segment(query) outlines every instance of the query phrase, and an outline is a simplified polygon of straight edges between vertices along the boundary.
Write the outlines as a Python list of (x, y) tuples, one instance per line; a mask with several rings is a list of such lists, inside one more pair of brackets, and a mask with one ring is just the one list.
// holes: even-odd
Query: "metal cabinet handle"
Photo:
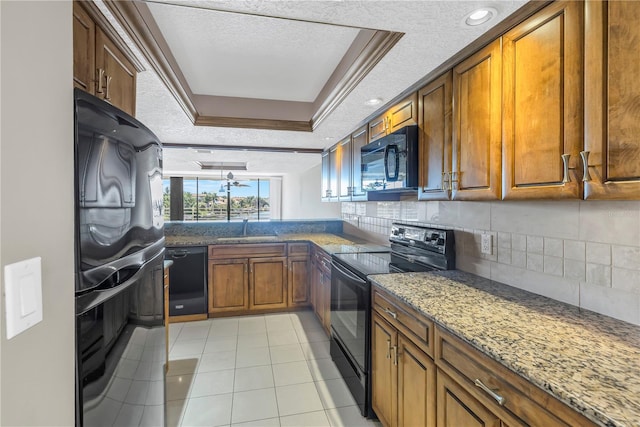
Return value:
[(589, 164), (589, 160), (588, 160), (590, 152), (588, 151), (581, 151), (580, 154), (583, 164), (583, 176), (582, 181), (584, 182), (591, 181), (592, 177), (590, 175), (589, 171), (589, 167), (593, 167)]
[(390, 359), (391, 357), (391, 340), (389, 339), (387, 339), (387, 352), (386, 359)]
[(396, 367), (398, 364), (398, 349), (397, 345), (395, 346), (392, 347), (392, 348), (394, 355), (394, 359), (393, 363)]
[(97, 68), (97, 84), (96, 93), (102, 94), (103, 92), (103, 80), (105, 72), (105, 70), (101, 68)]
[(387, 308), (383, 308), (383, 311), (388, 314), (392, 317), (394, 318), (392, 319), (397, 319), (397, 314), (389, 309)]
[(571, 182), (571, 179), (569, 175), (569, 171), (575, 168), (570, 168), (569, 165), (570, 154), (562, 154), (561, 156), (563, 164), (563, 178), (562, 183), (566, 184), (567, 183)]
[(441, 187), (442, 191), (446, 191), (450, 189), (450, 181), (449, 176), (450, 178), (450, 173), (448, 172), (442, 172), (442, 178)]
[(107, 75), (105, 76), (106, 86), (106, 91), (104, 99), (108, 101), (112, 100), (111, 99), (110, 94), (110, 86), (112, 78), (112, 76)]
[(485, 385), (484, 385), (480, 379), (475, 379), (475, 385), (480, 388), (488, 394), (494, 399), (496, 400), (499, 405), (503, 406), (506, 400), (505, 398), (499, 395)]
[(456, 183), (456, 188), (458, 188), (459, 180), (459, 174), (462, 172), (455, 171), (451, 171), (450, 174), (449, 186), (449, 190), (451, 190), (452, 191), (454, 187), (454, 183)]

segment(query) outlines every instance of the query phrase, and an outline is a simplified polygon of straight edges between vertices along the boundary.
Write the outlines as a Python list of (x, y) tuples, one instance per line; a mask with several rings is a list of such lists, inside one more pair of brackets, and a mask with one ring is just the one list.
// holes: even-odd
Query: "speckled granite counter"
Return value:
[(165, 243), (167, 247), (178, 246), (197, 246), (221, 244), (266, 243), (277, 242), (310, 242), (317, 245), (329, 254), (362, 251), (383, 251), (389, 248), (385, 246), (371, 243), (357, 237), (348, 235), (341, 235), (329, 233), (291, 233), (274, 236), (265, 236), (261, 239), (260, 236), (251, 236), (251, 240), (247, 240), (240, 238), (237, 239), (226, 237), (219, 238), (214, 236), (190, 235), (180, 236), (166, 236)]
[(597, 423), (604, 426), (640, 426), (640, 327), (479, 277), (459, 271), (394, 274), (370, 276), (374, 283), (380, 286), (484, 353), (553, 395)]

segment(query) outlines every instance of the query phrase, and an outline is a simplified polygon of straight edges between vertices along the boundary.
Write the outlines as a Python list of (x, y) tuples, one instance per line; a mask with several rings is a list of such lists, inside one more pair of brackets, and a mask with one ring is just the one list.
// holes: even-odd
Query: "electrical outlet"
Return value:
[(493, 236), (491, 234), (487, 234), (483, 233), (481, 236), (481, 253), (489, 255), (492, 255), (493, 244), (492, 239)]

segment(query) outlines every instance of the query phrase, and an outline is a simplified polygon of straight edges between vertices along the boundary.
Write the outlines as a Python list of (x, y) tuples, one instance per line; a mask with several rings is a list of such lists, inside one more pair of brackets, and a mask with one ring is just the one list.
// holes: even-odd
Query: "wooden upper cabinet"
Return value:
[(584, 199), (640, 199), (640, 78), (640, 57), (638, 53), (640, 46), (640, 1), (589, 1), (584, 3), (586, 8), (585, 57), (585, 149), (589, 154), (588, 158), (590, 179), (584, 182)]
[(322, 152), (321, 163), (321, 201), (329, 201), (330, 195), (330, 160), (329, 151)]
[(352, 133), (351, 138), (351, 182), (352, 190), (351, 201), (367, 200), (367, 193), (362, 190), (361, 173), (362, 173), (361, 158), (361, 148), (368, 143), (368, 127), (366, 125)]
[(370, 121), (368, 126), (369, 138), (369, 142), (376, 140), (405, 126), (418, 124), (418, 106), (417, 93), (413, 93), (387, 110), (379, 116)]
[[(96, 67), (100, 76), (102, 77), (101, 82), (98, 82), (96, 90), (97, 94), (101, 93), (103, 99), (118, 107), (132, 116), (135, 115), (136, 71), (133, 65), (107, 36), (103, 31), (98, 28), (96, 32)], [(100, 70), (104, 70), (104, 75), (100, 75)], [(102, 93), (98, 91), (102, 89)]]
[(498, 39), (459, 64), (453, 69), (453, 143), (451, 184), (452, 188), (452, 198), (456, 200), (495, 200), (501, 198), (501, 76), (502, 72), (501, 59), (501, 40)]
[[(550, 199), (582, 197), (580, 152), (582, 145), (582, 57), (583, 3), (572, 1), (556, 1), (503, 35), (503, 199), (543, 198)], [(564, 168), (562, 155), (569, 155)]]
[(105, 20), (100, 20), (97, 16), (100, 12), (89, 2), (73, 1), (73, 12), (74, 86), (107, 101), (131, 115), (135, 116), (136, 84), (136, 75), (138, 70), (130, 59), (133, 56), (127, 56), (109, 36), (118, 38), (115, 30), (105, 31), (107, 25)]
[(419, 188), (418, 199), (423, 200), (447, 200), (450, 196), (448, 187), (451, 173), (451, 148), (452, 74), (450, 72), (433, 81), (418, 92), (419, 112), (419, 165), (420, 169), (419, 176)]
[(352, 188), (351, 184), (352, 180), (351, 177), (352, 169), (351, 136), (349, 136), (338, 143), (339, 147), (340, 165), (338, 173), (339, 177), (339, 186), (338, 201), (350, 201), (351, 199)]
[(73, 4), (73, 61), (74, 87), (95, 95), (95, 75), (96, 71), (95, 62), (95, 33), (96, 27), (94, 22), (86, 11), (75, 1)]
[(337, 201), (338, 199), (340, 185), (339, 180), (339, 172), (341, 168), (341, 150), (342, 148), (340, 144), (337, 144), (329, 149), (329, 201)]

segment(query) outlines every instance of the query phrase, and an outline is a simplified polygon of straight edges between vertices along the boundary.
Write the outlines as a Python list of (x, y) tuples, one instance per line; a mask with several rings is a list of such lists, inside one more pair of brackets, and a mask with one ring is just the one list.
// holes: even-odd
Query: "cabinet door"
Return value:
[(331, 324), (331, 316), (330, 312), (331, 304), (331, 275), (323, 272), (322, 277), (322, 289), (323, 309), (323, 313), (322, 318), (325, 331), (330, 336)]
[(308, 257), (300, 257), (298, 258), (288, 258), (288, 270), (289, 306), (299, 306), (308, 305), (310, 301), (309, 283), (310, 281), (310, 265)]
[(433, 81), (418, 92), (419, 108), (419, 164), (420, 170), (418, 199), (423, 200), (447, 200), (450, 196), (448, 186), (451, 173), (451, 126), (452, 94), (451, 90), (452, 76), (450, 72)]
[(589, 180), (584, 183), (584, 198), (589, 199), (640, 199), (640, 122), (639, 118), (640, 104), (640, 58), (637, 53), (640, 48), (640, 3), (635, 1), (589, 1), (584, 3), (586, 8), (585, 73), (585, 149), (589, 154)]
[(368, 142), (372, 142), (387, 134), (388, 126), (388, 116), (386, 110), (384, 113), (370, 121), (368, 125), (368, 135), (369, 137)]
[(376, 313), (372, 313), (371, 334), (372, 400), (372, 406), (378, 417), (385, 427), (395, 427), (397, 423), (397, 370), (394, 350), (397, 342), (397, 330)]
[(397, 340), (398, 350), (397, 384), (398, 404), (397, 412), (398, 416), (398, 426), (403, 427), (421, 426), (430, 427), (435, 427), (436, 419), (436, 370), (434, 362), (422, 351), (402, 335), (400, 333)]
[(329, 150), (329, 177), (330, 201), (338, 201), (339, 189), (340, 184), (339, 181), (339, 173), (341, 166), (341, 146), (337, 144)]
[(224, 259), (220, 260), (210, 260), (208, 264), (208, 306), (209, 313), (213, 313), (229, 311), (246, 310), (249, 308), (248, 286), (248, 263), (247, 259)]
[(255, 258), (249, 259), (250, 283), (249, 281), (250, 298), (249, 309), (274, 308), (285, 308), (287, 305), (287, 280), (286, 257), (272, 257), (270, 258)]
[(351, 159), (352, 157), (351, 180), (352, 192), (351, 199), (352, 201), (367, 200), (367, 196), (366, 192), (362, 190), (361, 173), (362, 173), (361, 152), (361, 147), (368, 143), (368, 127), (364, 126), (352, 134), (351, 139)]
[(418, 123), (418, 104), (417, 93), (413, 93), (413, 94), (404, 99), (389, 109), (388, 114), (389, 119), (387, 133), (391, 133), (403, 127), (410, 125), (414, 125)]
[(313, 272), (313, 277), (314, 297), (315, 303), (313, 307), (315, 312), (317, 316), (320, 321), (320, 323), (324, 325), (324, 303), (323, 294), (324, 296), (323, 287), (323, 275), (322, 271), (318, 265)]
[[(575, 1), (558, 1), (547, 7), (511, 30), (503, 36), (503, 199), (552, 198), (582, 198), (581, 169), (579, 152), (582, 146), (582, 58), (583, 4)], [(568, 154), (567, 168), (576, 168), (574, 172), (563, 168), (562, 154)]]
[(340, 166), (339, 175), (339, 190), (338, 197), (339, 201), (350, 201), (352, 190), (351, 184), (352, 180), (351, 175), (352, 172), (351, 141), (350, 135), (339, 143)]
[(329, 201), (330, 197), (330, 159), (329, 152), (327, 151), (322, 153), (321, 164), (321, 201)]
[[(102, 30), (96, 27), (96, 68), (104, 70), (104, 76), (102, 80), (102, 94), (96, 89), (96, 94), (132, 116), (135, 116), (136, 72), (133, 65), (121, 52), (117, 47), (106, 35)], [(97, 87), (101, 87), (100, 82)]]
[(500, 427), (501, 421), (498, 417), (482, 405), (457, 383), (445, 374), (438, 370), (437, 375), (437, 427)]
[(73, 1), (73, 65), (74, 87), (95, 95), (95, 77), (96, 73), (95, 60), (95, 46), (96, 48), (95, 35), (96, 27), (94, 22), (80, 4), (79, 2)]
[(456, 66), (453, 71), (453, 97), (454, 101), (453, 116), (453, 150), (452, 195), (454, 200), (495, 200), (500, 198), (501, 156), (501, 40), (498, 39)]

